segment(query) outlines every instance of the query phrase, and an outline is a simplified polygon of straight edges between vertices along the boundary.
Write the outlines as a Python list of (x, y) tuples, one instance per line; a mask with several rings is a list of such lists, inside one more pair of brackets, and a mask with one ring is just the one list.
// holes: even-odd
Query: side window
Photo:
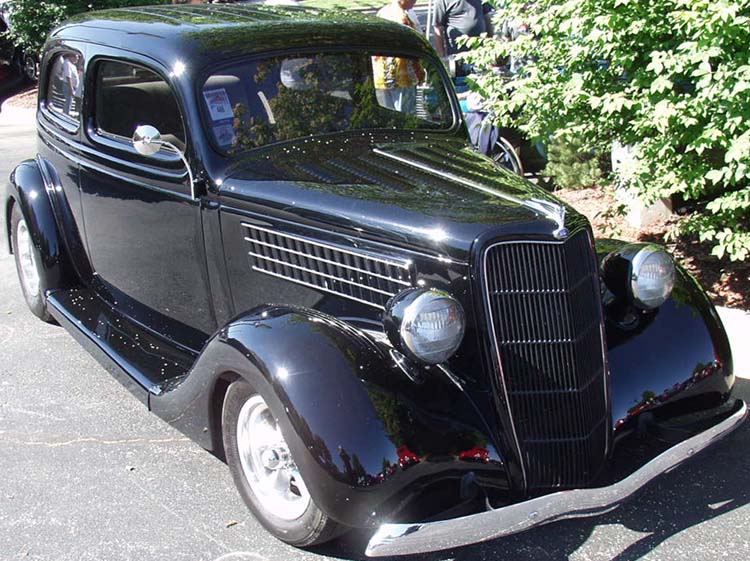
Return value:
[(97, 67), (96, 82), (96, 103), (95, 114), (97, 130), (104, 133), (130, 139), (138, 125), (151, 125), (157, 128), (164, 139), (183, 149), (185, 141), (185, 134), (178, 105), (170, 86), (158, 75), (152, 71), (142, 67), (126, 63), (110, 61), (101, 61)]
[(46, 95), (46, 107), (52, 112), (77, 121), (80, 114), (83, 82), (83, 58), (78, 52), (65, 52), (57, 55), (51, 66)]

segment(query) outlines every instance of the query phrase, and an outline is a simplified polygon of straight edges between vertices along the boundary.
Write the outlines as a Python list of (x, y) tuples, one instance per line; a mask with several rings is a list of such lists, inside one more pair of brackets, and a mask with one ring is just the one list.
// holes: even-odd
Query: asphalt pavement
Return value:
[[(260, 561), (362, 559), (368, 532), (356, 532), (311, 552), (294, 549), (275, 540), (253, 519), (236, 493), (226, 466), (151, 414), (100, 367), (62, 328), (38, 322), (25, 307), (10, 254), (0, 247), (0, 560)], [(683, 560), (750, 559), (750, 422), (689, 463), (665, 475), (618, 510), (598, 518), (565, 521), (497, 541), (436, 554), (403, 558), (407, 561), (475, 561), (617, 560)], [(34, 154), (33, 114), (4, 108), (0, 114), (0, 177), (4, 183), (13, 164)], [(747, 335), (750, 317), (742, 312), (721, 310), (732, 335), (738, 371), (750, 376)], [(750, 399), (750, 378), (740, 378), (736, 393)]]

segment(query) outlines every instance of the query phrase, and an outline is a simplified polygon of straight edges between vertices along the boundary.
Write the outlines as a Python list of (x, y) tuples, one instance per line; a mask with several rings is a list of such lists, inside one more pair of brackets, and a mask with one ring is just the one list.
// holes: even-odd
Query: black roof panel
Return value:
[(325, 10), (288, 6), (220, 4), (216, 5), (161, 5), (88, 12), (73, 17), (52, 32), (51, 39), (75, 39), (134, 51), (158, 60), (170, 68), (177, 59), (202, 67), (242, 55), (293, 48), (354, 46), (398, 51), (413, 50), (426, 53), (431, 49), (424, 37), (406, 27), (372, 16), (337, 10)]

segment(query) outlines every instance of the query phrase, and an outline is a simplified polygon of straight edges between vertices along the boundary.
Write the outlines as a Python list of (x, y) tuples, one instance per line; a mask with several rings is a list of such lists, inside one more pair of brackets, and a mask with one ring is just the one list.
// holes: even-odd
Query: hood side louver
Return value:
[(243, 222), (242, 226), (244, 238), (249, 246), (250, 265), (253, 270), (327, 292), (383, 310), (386, 302), (401, 290), (413, 286), (413, 263), (406, 259), (386, 258), (291, 234)]

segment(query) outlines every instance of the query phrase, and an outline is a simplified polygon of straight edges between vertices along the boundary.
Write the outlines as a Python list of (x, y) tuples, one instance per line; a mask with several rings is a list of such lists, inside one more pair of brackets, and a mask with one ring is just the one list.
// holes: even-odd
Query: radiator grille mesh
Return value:
[(563, 243), (519, 242), (495, 244), (485, 252), (487, 299), (492, 331), (506, 389), (524, 464), (529, 489), (582, 486), (593, 478), (604, 460), (608, 428), (601, 326), (602, 322), (598, 275), (594, 253), (587, 231), (582, 231)]

